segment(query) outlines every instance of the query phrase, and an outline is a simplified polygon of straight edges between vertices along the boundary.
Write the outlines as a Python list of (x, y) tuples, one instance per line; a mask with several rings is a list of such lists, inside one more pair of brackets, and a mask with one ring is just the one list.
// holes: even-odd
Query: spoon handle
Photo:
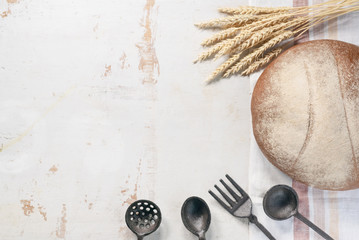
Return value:
[(139, 240), (143, 240), (145, 238), (143, 236), (137, 235), (137, 239)]
[(260, 223), (259, 222), (256, 216), (252, 214), (252, 215), (249, 216), (249, 220), (250, 222), (255, 224), (268, 238), (268, 239), (272, 240), (276, 240), (266, 228)]
[(328, 240), (335, 240), (332, 238), (326, 233), (318, 227), (313, 223), (298, 212), (294, 215), (294, 216), (300, 220), (315, 231), (321, 236), (325, 239)]
[(200, 232), (198, 236), (199, 236), (199, 240), (206, 240), (205, 233), (206, 232)]

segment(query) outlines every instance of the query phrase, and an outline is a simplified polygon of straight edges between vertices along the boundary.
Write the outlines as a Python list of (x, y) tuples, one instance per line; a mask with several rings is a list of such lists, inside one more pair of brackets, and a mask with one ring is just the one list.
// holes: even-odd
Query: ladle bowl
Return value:
[(293, 216), (297, 218), (310, 227), (325, 239), (330, 240), (334, 240), (330, 236), (298, 212), (298, 207), (299, 203), (298, 196), (295, 190), (289, 186), (283, 185), (277, 185), (268, 190), (264, 197), (263, 202), (263, 207), (266, 214), (271, 218), (277, 220), (284, 220), (289, 218)]
[(284, 220), (289, 218), (293, 216), (297, 213), (298, 209), (298, 194), (289, 187), (285, 185), (277, 185), (269, 190), (265, 196), (263, 201), (264, 209), (267, 215), (273, 219), (278, 220)]

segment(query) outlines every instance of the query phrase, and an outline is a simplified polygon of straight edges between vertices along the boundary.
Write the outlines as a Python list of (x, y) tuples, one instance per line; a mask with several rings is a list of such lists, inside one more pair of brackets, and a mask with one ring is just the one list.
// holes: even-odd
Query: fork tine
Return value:
[(241, 197), (230, 188), (221, 178), (220, 181), (223, 185), (233, 197), (233, 198), (237, 200), (237, 201), (241, 199)]
[(224, 193), (216, 184), (215, 187), (218, 191), (229, 204), (232, 208), (235, 203), (226, 193)]
[(249, 195), (233, 180), (227, 173), (226, 176), (227, 178), (231, 183), (242, 195), (242, 197), (246, 197)]
[(210, 190), (208, 191), (212, 196), (212, 197), (216, 199), (218, 203), (220, 203), (222, 206), (224, 208), (228, 211), (230, 211), (230, 207), (226, 204), (216, 195)]

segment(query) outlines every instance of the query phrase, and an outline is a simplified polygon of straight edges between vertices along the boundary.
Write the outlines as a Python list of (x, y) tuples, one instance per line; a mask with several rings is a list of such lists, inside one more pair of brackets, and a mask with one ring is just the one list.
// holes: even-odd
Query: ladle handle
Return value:
[(294, 215), (294, 216), (311, 228), (315, 231), (321, 236), (325, 239), (328, 240), (335, 240), (332, 238), (326, 233), (305, 217), (298, 212)]
[(266, 228), (260, 223), (259, 222), (256, 216), (255, 215), (251, 215), (250, 217), (249, 215), (249, 220), (250, 222), (255, 224), (268, 238), (268, 239), (272, 240), (276, 240)]
[(143, 240), (144, 238), (144, 236), (137, 235), (137, 240)]

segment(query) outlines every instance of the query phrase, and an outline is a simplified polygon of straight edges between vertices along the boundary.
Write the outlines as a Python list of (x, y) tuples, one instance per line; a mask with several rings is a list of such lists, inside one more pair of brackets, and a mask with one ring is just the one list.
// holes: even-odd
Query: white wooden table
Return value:
[(212, 223), (208, 235), (209, 239), (228, 239), (233, 233), (246, 239), (249, 226), (233, 219), (217, 205), (207, 192), (226, 172), (231, 174), (246, 188), (249, 153), (249, 79), (236, 77), (208, 86), (202, 82), (218, 63), (193, 64), (192, 62), (201, 50), (200, 42), (212, 33), (196, 29), (193, 23), (218, 16), (217, 7), (247, 5), (248, 1), (133, 0), (122, 1), (114, 0), (59, 1), (47, 0), (0, 0), (0, 147), (0, 239), (8, 240), (13, 239), (136, 239), (126, 226), (124, 216), (127, 206), (136, 199), (151, 199), (162, 209), (163, 221), (159, 230), (147, 239), (196, 239), (183, 227), (179, 209), (186, 198), (193, 195), (200, 196), (208, 202), (212, 211)]
[[(212, 213), (212, 222), (207, 236), (209, 240), (237, 239), (266, 239), (254, 226), (248, 226), (248, 222), (235, 219), (221, 208), (207, 192), (227, 173), (252, 194), (256, 213), (279, 238), (287, 235), (296, 240), (318, 239), (312, 232), (304, 238), (293, 234), (293, 222), (281, 223), (266, 220), (260, 205), (264, 187), (255, 185), (258, 176), (276, 176), (267, 184), (274, 184), (279, 179), (291, 185), (291, 180), (273, 167), (265, 168), (251, 135), (250, 102), (251, 93), (259, 72), (248, 78), (236, 76), (207, 86), (203, 81), (219, 63), (210, 61), (195, 66), (192, 62), (201, 51), (200, 41), (213, 33), (196, 29), (193, 23), (218, 17), (217, 7), (245, 5), (292, 5), (306, 0), (283, 0), (272, 2), (261, 0), (77, 0), (0, 0), (0, 228), (0, 240), (24, 239), (28, 240), (57, 239), (77, 240), (86, 239), (136, 239), (125, 223), (124, 216), (128, 205), (137, 199), (149, 199), (158, 204), (162, 211), (163, 219), (160, 228), (145, 239), (168, 240), (197, 239), (181, 224), (180, 209), (185, 199), (196, 195), (207, 201)], [(340, 194), (321, 192), (309, 188), (311, 219), (330, 227), (331, 231), (338, 230)], [(359, 18), (357, 14), (357, 21), (348, 21), (333, 31), (326, 27), (322, 33), (311, 33), (310, 38), (337, 38), (359, 45), (358, 35), (340, 35), (357, 28)], [(324, 206), (331, 211), (318, 211), (322, 206), (315, 196), (328, 196)], [(345, 236), (345, 230), (330, 233)], [(323, 0), (310, 0), (307, 4), (317, 3)], [(350, 234), (355, 235), (356, 227), (351, 227)]]

